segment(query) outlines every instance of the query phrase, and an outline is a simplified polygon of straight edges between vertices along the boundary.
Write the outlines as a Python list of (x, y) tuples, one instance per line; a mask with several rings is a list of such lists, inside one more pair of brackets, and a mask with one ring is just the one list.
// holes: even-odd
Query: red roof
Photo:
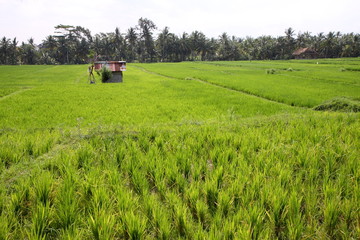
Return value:
[(126, 61), (98, 61), (94, 63), (95, 67), (95, 70), (99, 70), (104, 66), (108, 67), (112, 72), (126, 71)]

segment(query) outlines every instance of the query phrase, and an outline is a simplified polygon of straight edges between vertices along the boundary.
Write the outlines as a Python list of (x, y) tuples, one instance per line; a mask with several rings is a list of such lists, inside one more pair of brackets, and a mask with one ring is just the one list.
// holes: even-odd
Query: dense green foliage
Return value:
[(101, 81), (104, 83), (105, 83), (112, 78), (112, 72), (109, 68), (105, 67), (104, 67), (97, 73), (99, 73), (101, 77)]
[[(300, 98), (309, 98), (313, 104), (335, 97), (337, 87), (346, 98), (358, 99), (360, 94), (352, 89), (359, 86), (359, 72), (339, 70), (358, 67), (359, 59), (317, 61), (189, 63), (167, 64), (128, 64), (123, 83), (111, 84), (88, 84), (85, 65), (59, 66), (0, 66), (0, 239), (360, 239), (360, 197), (360, 117), (359, 113), (314, 111), (312, 103), (307, 107), (298, 107), (302, 101), (289, 101), (296, 95)], [(277, 85), (283, 84), (286, 76), (290, 82), (282, 91), (294, 94), (283, 97), (282, 103), (277, 102)], [(267, 97), (257, 93), (259, 82), (275, 92)], [(275, 69), (275, 74), (266, 74), (266, 69)], [(252, 84), (247, 85), (246, 80), (239, 77), (244, 74)], [(314, 84), (301, 88), (310, 79)]]
[(117, 27), (114, 32), (91, 35), (89, 30), (80, 26), (61, 25), (55, 26), (55, 34), (47, 37), (37, 47), (31, 37), (27, 43), (22, 42), (19, 47), (16, 38), (12, 40), (5, 37), (0, 41), (0, 64), (72, 64), (87, 63), (95, 60), (125, 60), (129, 62), (172, 62), (202, 60), (212, 61), (217, 60), (269, 60), (290, 59), (295, 50), (307, 47), (316, 51), (319, 58), (353, 57), (360, 57), (360, 33), (346, 33), (334, 32), (314, 34), (307, 32), (300, 32), (296, 35), (292, 28), (286, 29), (283, 36), (262, 36), (255, 38), (249, 37), (243, 38), (236, 36), (230, 36), (226, 33), (222, 33), (218, 38), (209, 38), (200, 31), (194, 31), (189, 34), (185, 32), (179, 36), (173, 33), (166, 27), (158, 32), (157, 36), (153, 36), (157, 27), (150, 19), (140, 18), (137, 26), (130, 28), (122, 34)]

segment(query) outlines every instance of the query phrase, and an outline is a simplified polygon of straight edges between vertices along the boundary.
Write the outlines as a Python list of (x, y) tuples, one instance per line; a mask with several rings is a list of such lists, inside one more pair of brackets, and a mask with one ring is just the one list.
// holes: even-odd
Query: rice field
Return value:
[[(315, 111), (314, 107), (335, 97), (347, 97), (358, 105), (360, 72), (353, 69), (359, 69), (360, 59), (321, 59), (323, 60), (236, 62), (199, 62), (140, 64), (128, 64), (122, 84), (104, 84), (98, 79), (97, 84), (87, 84), (86, 65), (58, 66), (0, 66), (0, 239), (360, 239), (360, 116), (358, 112)], [(275, 70), (273, 74), (268, 74), (270, 68)]]
[(294, 106), (307, 107), (313, 107), (329, 99), (340, 96), (359, 97), (360, 88), (359, 67), (359, 59), (352, 59), (331, 61), (325, 60), (268, 61), (234, 62), (194, 62), (172, 63), (159, 63), (143, 65), (138, 65), (145, 69), (167, 76), (179, 79), (194, 79), (261, 97), (267, 99), (283, 103)]

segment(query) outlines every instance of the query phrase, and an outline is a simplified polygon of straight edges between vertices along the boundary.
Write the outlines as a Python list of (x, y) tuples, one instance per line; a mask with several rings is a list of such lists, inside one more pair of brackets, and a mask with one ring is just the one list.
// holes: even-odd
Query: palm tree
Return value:
[(191, 53), (190, 42), (189, 38), (187, 33), (184, 32), (180, 38), (179, 41), (179, 47), (180, 61), (184, 61), (188, 59)]
[(116, 28), (115, 30), (114, 39), (115, 57), (117, 59), (122, 60), (126, 58), (125, 47), (125, 40), (121, 33), (120, 32), (119, 28)]
[(51, 36), (46, 37), (45, 41), (44, 39), (41, 45), (41, 50), (42, 48), (43, 53), (50, 57), (54, 59), (54, 62), (56, 58), (57, 59), (58, 44), (56, 40), (53, 36), (49, 35)]
[(34, 39), (32, 38), (31, 37), (28, 41), (28, 42), (26, 45), (23, 41), (21, 47), (22, 56), (21, 56), (23, 65), (24, 64), (36, 64), (37, 62), (37, 52), (35, 48)]
[(330, 58), (328, 57), (333, 57), (333, 49), (335, 38), (335, 34), (334, 32), (330, 32), (326, 35), (324, 43), (325, 57)]
[(3, 37), (0, 44), (0, 64), (8, 64), (8, 57), (9, 51), (10, 39), (8, 39), (5, 37)]
[(155, 51), (155, 47), (154, 40), (152, 36), (152, 32), (155, 28), (156, 30), (156, 26), (151, 20), (144, 18), (140, 18), (138, 22), (138, 29), (140, 32), (140, 39), (139, 43), (140, 43), (139, 47), (140, 47), (139, 51), (141, 58), (142, 62), (150, 60), (150, 62), (152, 62), (154, 58), (156, 52)]
[[(190, 36), (190, 42), (191, 56), (191, 60), (195, 60), (198, 59), (200, 60), (204, 58), (205, 53), (206, 49), (206, 37), (203, 33), (198, 31), (194, 31)], [(199, 58), (200, 56), (200, 59)]]
[(15, 37), (11, 43), (10, 47), (9, 60), (9, 64), (14, 65), (16, 65), (18, 61), (18, 51), (17, 46), (18, 42)]
[(318, 36), (315, 36), (314, 42), (314, 46), (315, 50), (319, 53), (321, 57), (324, 57), (324, 53), (323, 42), (325, 38), (324, 34), (322, 33), (324, 32), (321, 32), (316, 35)]
[(285, 40), (284, 53), (283, 58), (287, 59), (291, 57), (293, 52), (295, 49), (295, 40), (293, 36), (294, 36), (294, 31), (290, 26), (289, 28), (285, 30)]
[(137, 38), (137, 34), (135, 28), (131, 27), (130, 27), (127, 32), (127, 33), (125, 37), (127, 44), (128, 47), (127, 50), (128, 61), (131, 62), (135, 60), (136, 56)]
[(169, 48), (170, 35), (169, 28), (167, 27), (165, 27), (159, 35), (156, 41), (156, 47), (157, 47), (161, 63), (162, 62), (168, 60), (167, 57), (168, 59), (167, 55), (170, 53), (168, 52)]
[(219, 44), (218, 53), (220, 60), (231, 60), (232, 51), (229, 37), (225, 31), (223, 34), (219, 36)]

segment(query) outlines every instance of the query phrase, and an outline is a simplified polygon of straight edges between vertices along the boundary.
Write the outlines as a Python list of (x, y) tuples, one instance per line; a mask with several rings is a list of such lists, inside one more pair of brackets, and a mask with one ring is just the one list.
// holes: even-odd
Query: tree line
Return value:
[(234, 36), (229, 36), (225, 31), (217, 38), (208, 38), (200, 31), (194, 31), (189, 34), (185, 32), (179, 36), (173, 33), (166, 27), (155, 36), (154, 32), (157, 28), (153, 21), (145, 18), (140, 18), (137, 25), (122, 33), (117, 27), (114, 32), (93, 34), (89, 30), (81, 26), (61, 25), (55, 26), (55, 33), (47, 37), (38, 45), (34, 44), (34, 39), (30, 38), (27, 42), (22, 42), (19, 46), (17, 39), (2, 38), (0, 44), (0, 64), (14, 65), (19, 64), (83, 64), (98, 60), (125, 60), (129, 62), (176, 62), (180, 61), (247, 60), (270, 60), (291, 59), (294, 51), (299, 48), (309, 47), (316, 51), (320, 58), (355, 57), (360, 57), (360, 33), (348, 33), (344, 34), (339, 32), (319, 33), (314, 35), (309, 32), (300, 32), (296, 34), (292, 28), (286, 29), (283, 36), (276, 37), (266, 36), (241, 38)]

